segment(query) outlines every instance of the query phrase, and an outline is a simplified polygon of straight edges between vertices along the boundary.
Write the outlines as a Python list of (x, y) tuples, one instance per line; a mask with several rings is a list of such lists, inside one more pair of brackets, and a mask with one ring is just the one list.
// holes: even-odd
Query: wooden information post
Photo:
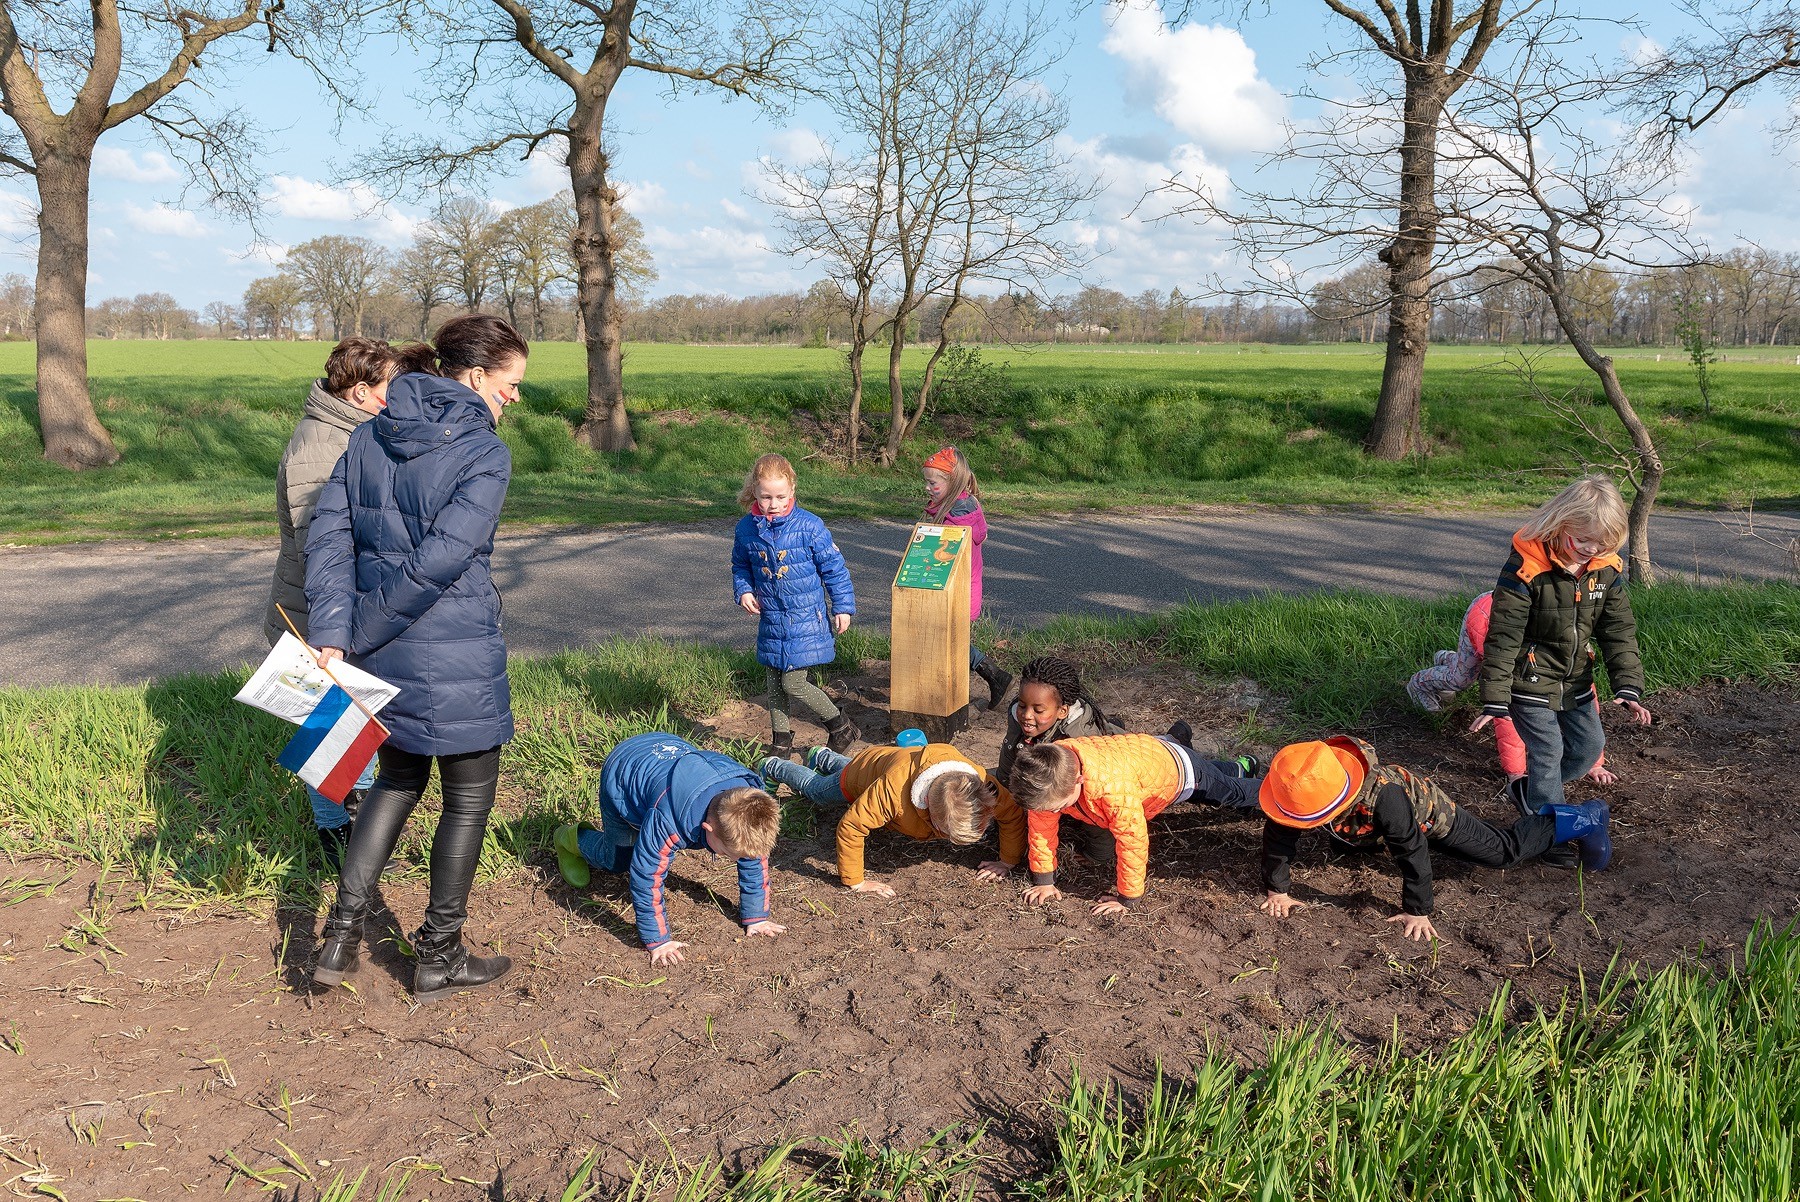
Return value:
[(972, 550), (968, 528), (951, 525), (918, 524), (914, 527), (892, 585), (890, 720), (894, 731), (916, 726), (934, 741), (946, 741), (967, 725), (970, 717), (969, 692), (970, 597)]

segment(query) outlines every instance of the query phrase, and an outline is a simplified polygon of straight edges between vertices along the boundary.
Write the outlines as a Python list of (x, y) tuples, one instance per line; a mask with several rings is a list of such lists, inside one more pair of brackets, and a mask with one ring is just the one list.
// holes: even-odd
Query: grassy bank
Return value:
[[(845, 403), (841, 354), (825, 349), (643, 345), (627, 349), (626, 377), (639, 451), (605, 456), (578, 448), (569, 435), (586, 393), (579, 347), (546, 342), (534, 352), (523, 404), (510, 413), (504, 433), (516, 459), (506, 518), (514, 523), (591, 523), (735, 516), (732, 496), (754, 455), (776, 448), (803, 462), (802, 501), (829, 517), (911, 513), (918, 504), (915, 467), (921, 453), (949, 438), (969, 451), (996, 513), (1192, 503), (1529, 505), (1543, 496), (1546, 474), (1567, 470), (1567, 430), (1503, 369), (1497, 348), (1435, 348), (1426, 375), (1426, 424), (1434, 452), (1401, 464), (1371, 462), (1356, 447), (1373, 410), (1382, 365), (1377, 349), (1360, 347), (990, 348), (989, 360), (1010, 364), (999, 386), (946, 398), (909, 451), (902, 471), (830, 466)], [(30, 344), (0, 345), (0, 540), (19, 542), (97, 537), (272, 533), (270, 483), (308, 385), (329, 349), (324, 344), (95, 342), (91, 348), (95, 402), (126, 456), (118, 466), (74, 477), (40, 460)], [(1791, 362), (1731, 357), (1719, 367), (1712, 415), (1700, 416), (1689, 370), (1672, 355), (1621, 351), (1620, 370), (1672, 463), (1663, 498), (1678, 505), (1800, 504)], [(1551, 353), (1540, 364), (1546, 385), (1596, 397), (1590, 373), (1568, 354)]]
[[(10, 800), (0, 819), (0, 854), (66, 856), (122, 867), (160, 901), (206, 903), (313, 897), (318, 851), (299, 784), (274, 762), (291, 729), (232, 700), (245, 674), (177, 678), (135, 688), (0, 689), (0, 795)], [(1008, 634), (1003, 656), (1014, 664), (1053, 648), (1088, 663), (1167, 657), (1212, 678), (1248, 677), (1270, 696), (1265, 735), (1354, 728), (1383, 706), (1404, 706), (1401, 684), (1438, 647), (1453, 644), (1464, 600), (1425, 602), (1370, 595), (1332, 594), (1191, 607), (1143, 620), (1066, 619), (1043, 630)], [(547, 846), (554, 825), (587, 816), (605, 754), (619, 739), (651, 729), (691, 730), (733, 698), (760, 695), (760, 671), (746, 653), (650, 640), (624, 640), (511, 666), (518, 734), (503, 758), (501, 796), (481, 862), (485, 880), (512, 873)], [(1800, 663), (1800, 587), (1768, 583), (1704, 589), (1674, 585), (1636, 594), (1650, 690), (1722, 678), (1791, 681)], [(401, 846), (402, 859), (424, 864), (435, 810), (424, 806)], [(841, 664), (886, 653), (885, 642), (855, 630), (840, 643)], [(750, 763), (754, 746), (725, 747)]]

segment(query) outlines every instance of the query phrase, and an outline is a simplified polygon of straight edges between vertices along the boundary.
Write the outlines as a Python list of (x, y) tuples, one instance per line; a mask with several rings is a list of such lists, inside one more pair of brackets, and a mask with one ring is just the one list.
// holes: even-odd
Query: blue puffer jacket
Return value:
[(797, 506), (781, 517), (770, 519), (755, 513), (745, 514), (736, 527), (733, 555), (734, 601), (751, 592), (761, 608), (756, 657), (763, 665), (783, 671), (828, 663), (835, 659), (835, 642), (826, 605), (835, 613), (853, 614), (856, 603), (846, 563), (821, 518)]
[[(628, 738), (615, 746), (604, 763), (600, 788), (601, 808), (614, 810), (638, 831), (628, 874), (637, 927), (646, 948), (655, 948), (671, 938), (664, 900), (664, 885), (674, 851), (690, 848), (708, 849), (703, 823), (713, 798), (732, 788), (764, 788), (760, 775), (725, 755), (700, 748), (674, 735), (654, 732)], [(769, 918), (766, 859), (737, 860), (740, 895), (740, 921), (746, 927)]]
[(510, 452), (497, 436), (492, 415), (478, 394), (458, 382), (427, 374), (405, 374), (392, 382), (384, 412), (355, 431), (317, 502), (306, 550), (306, 589), (310, 610), (309, 636), (315, 646), (343, 647), (352, 663), (400, 687), (399, 695), (380, 713), (394, 747), (417, 754), (438, 755), (485, 750), (509, 741), (514, 732), (499, 595), (490, 574), (490, 554), (510, 475)]

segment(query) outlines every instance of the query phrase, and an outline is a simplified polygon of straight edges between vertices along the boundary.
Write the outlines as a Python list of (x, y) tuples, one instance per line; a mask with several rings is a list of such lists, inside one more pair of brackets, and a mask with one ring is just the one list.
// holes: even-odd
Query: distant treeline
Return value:
[[(1236, 297), (1201, 302), (1175, 290), (1126, 293), (1096, 286), (1044, 300), (1021, 293), (987, 297), (958, 314), (951, 332), (954, 341), (1040, 343), (1382, 342), (1385, 338), (1386, 269), (1372, 263), (1315, 287), (1306, 306)], [(1696, 331), (1713, 346), (1800, 344), (1800, 256), (1740, 248), (1712, 264), (1677, 270), (1585, 274), (1578, 298), (1578, 315), (1595, 342), (1610, 345), (1673, 345)], [(848, 337), (847, 309), (834, 286), (822, 281), (807, 291), (743, 297), (678, 294), (637, 301), (627, 308), (625, 338), (644, 342), (837, 344)], [(166, 292), (104, 299), (88, 310), (90, 335), (99, 338), (327, 338), (352, 332), (341, 308), (336, 322), (326, 305), (309, 301), (294, 286), (271, 321), (266, 292), (254, 287), (242, 305), (214, 301), (199, 312), (182, 307)], [(1543, 295), (1497, 270), (1479, 269), (1440, 284), (1434, 310), (1433, 340), (1449, 343), (1546, 344), (1563, 340)], [(432, 303), (374, 286), (356, 314), (355, 326), (369, 335), (400, 340), (470, 307), (465, 303)], [(549, 286), (531, 298), (528, 335), (557, 341), (579, 337), (577, 314), (565, 290)], [(0, 337), (30, 337), (31, 284), (19, 275), (0, 277)], [(909, 341), (936, 339), (945, 305), (929, 304), (904, 334)], [(479, 300), (476, 309), (524, 318), (527, 307), (500, 295)]]

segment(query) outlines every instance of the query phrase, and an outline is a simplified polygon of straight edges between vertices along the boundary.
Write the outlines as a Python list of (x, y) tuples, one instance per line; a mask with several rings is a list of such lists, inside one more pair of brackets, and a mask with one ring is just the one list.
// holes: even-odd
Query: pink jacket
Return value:
[(987, 536), (987, 523), (979, 502), (975, 497), (965, 492), (957, 497), (945, 514), (934, 513), (928, 505), (924, 514), (927, 521), (970, 528), (973, 546), (971, 570), (970, 615), (972, 620), (980, 615), (982, 603), (983, 557), (983, 545)]

